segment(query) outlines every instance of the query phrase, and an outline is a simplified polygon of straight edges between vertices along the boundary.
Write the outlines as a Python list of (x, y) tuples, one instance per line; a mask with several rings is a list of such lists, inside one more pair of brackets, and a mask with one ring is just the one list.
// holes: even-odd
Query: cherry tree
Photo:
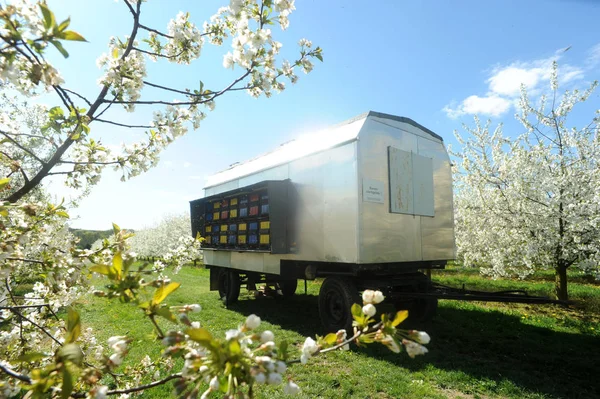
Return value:
[[(135, 231), (135, 236), (129, 240), (130, 248), (139, 256), (161, 258), (175, 249), (179, 246), (187, 246), (188, 242), (192, 237), (190, 216), (189, 213), (175, 215), (167, 215), (155, 226)], [(199, 253), (195, 253), (196, 259), (201, 255)]]
[[(284, 91), (286, 82), (297, 82), (297, 69), (309, 74), (315, 59), (322, 60), (321, 50), (306, 39), (299, 40), (299, 56), (291, 62), (280, 57), (281, 45), (271, 28), (287, 29), (295, 0), (232, 0), (199, 26), (189, 13), (180, 13), (163, 28), (146, 25), (143, 10), (150, 6), (141, 0), (122, 0), (123, 9), (131, 18), (130, 35), (110, 38), (107, 51), (96, 62), (103, 72), (97, 95), (89, 98), (66, 84), (70, 77), (62, 75), (50, 61), (59, 54), (67, 58), (68, 41), (86, 41), (83, 35), (69, 29), (70, 19), (59, 20), (44, 1), (0, 0), (0, 229), (0, 396), (97, 398), (138, 393), (172, 381), (178, 397), (205, 398), (216, 390), (231, 398), (252, 396), (257, 384), (284, 384), (284, 391), (297, 394), (299, 387), (290, 380), (283, 382), (288, 364), (305, 363), (318, 354), (346, 348), (350, 342), (365, 343), (379, 342), (398, 354), (403, 348), (410, 357), (426, 353), (429, 336), (423, 332), (396, 329), (408, 314), (404, 311), (375, 320), (375, 305), (384, 300), (381, 292), (365, 291), (362, 306), (356, 303), (352, 310), (355, 322), (351, 337), (344, 331), (333, 332), (323, 337), (307, 338), (298, 351), (283, 341), (276, 344), (273, 332), (259, 331), (260, 317), (252, 315), (236, 329), (228, 330), (224, 337), (215, 337), (196, 320), (199, 304), (168, 306), (167, 297), (181, 285), (162, 273), (167, 266), (176, 270), (197, 252), (199, 241), (182, 231), (188, 237), (162, 253), (159, 263), (137, 262), (129, 243), (134, 234), (113, 225), (114, 235), (89, 251), (76, 248), (76, 239), (67, 228), (69, 206), (51, 202), (41, 184), (53, 175), (84, 195), (97, 184), (106, 166), (120, 171), (124, 181), (149, 169), (158, 162), (161, 151), (191, 129), (196, 129), (222, 96), (235, 91), (246, 91), (254, 98)], [(118, 330), (107, 342), (100, 342), (75, 309), (78, 300), (91, 292), (120, 306), (136, 306), (165, 348), (158, 358), (145, 357), (137, 364), (121, 367), (133, 341)], [(206, 81), (195, 87), (170, 87), (146, 72), (147, 61), (188, 64), (199, 58), (205, 45), (220, 46), (227, 42), (232, 47), (218, 62), (238, 74), (230, 83), (218, 88)], [(141, 141), (125, 144), (119, 152), (103, 144), (101, 125), (141, 129), (145, 135)], [(130, 113), (148, 106), (155, 112), (146, 125), (132, 125), (110, 117), (110, 109), (121, 107)], [(55, 96), (51, 108), (35, 104), (35, 95), (42, 93)], [(98, 288), (88, 286), (91, 272), (102, 278)], [(156, 320), (161, 318), (172, 328), (164, 332)], [(185, 360), (182, 369), (174, 370), (176, 358)], [(108, 379), (113, 388), (104, 385)]]
[(570, 118), (574, 106), (589, 99), (598, 85), (595, 81), (584, 91), (565, 91), (561, 96), (558, 86), (558, 67), (555, 61), (552, 71), (550, 96), (543, 95), (537, 102), (531, 102), (523, 86), (516, 116), (524, 131), (515, 138), (504, 136), (502, 124), (492, 130), (489, 123), (483, 124), (476, 118), (474, 127), (466, 127), (467, 135), (456, 134), (462, 149), (452, 154), (458, 158), (455, 173), (456, 238), (459, 255), (466, 265), (481, 267), (483, 272), (495, 276), (515, 275), (524, 277), (542, 269), (554, 269), (556, 278), (555, 292), (558, 299), (568, 300), (567, 270), (571, 267), (598, 274), (600, 262), (600, 162), (599, 110), (590, 120), (574, 124)]

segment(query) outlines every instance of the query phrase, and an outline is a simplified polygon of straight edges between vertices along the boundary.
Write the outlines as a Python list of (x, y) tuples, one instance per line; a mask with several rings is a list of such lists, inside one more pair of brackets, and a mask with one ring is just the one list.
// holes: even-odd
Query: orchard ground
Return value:
[[(313, 359), (305, 366), (297, 365), (290, 367), (289, 373), (302, 388), (300, 397), (311, 398), (585, 398), (600, 397), (600, 381), (597, 377), (600, 342), (600, 284), (580, 276), (572, 275), (569, 294), (580, 304), (568, 309), (554, 305), (499, 304), (474, 302), (441, 301), (436, 319), (424, 328), (432, 337), (428, 354), (411, 360), (405, 353), (395, 354), (375, 344), (365, 348), (352, 347), (350, 351), (333, 353)], [(239, 302), (227, 310), (219, 300), (217, 292), (209, 292), (209, 271), (189, 266), (172, 276), (173, 281), (181, 282), (182, 286), (169, 297), (169, 305), (196, 303), (202, 304), (202, 312), (191, 315), (214, 334), (219, 335), (243, 322), (248, 315), (254, 313), (263, 319), (260, 330), (269, 329), (275, 333), (276, 341), (284, 339), (299, 347), (305, 337), (323, 333), (318, 316), (317, 297), (321, 281), (308, 282), (308, 295), (304, 295), (303, 285), (299, 284), (296, 296), (286, 300), (263, 297), (252, 298), (243, 291)], [(132, 338), (131, 351), (123, 366), (137, 362), (146, 354), (157, 358), (163, 348), (159, 342), (149, 343), (146, 338), (153, 336), (153, 327), (134, 306), (112, 306), (106, 299), (89, 296), (80, 303), (82, 321), (97, 330), (98, 337), (104, 340), (111, 335), (127, 335)], [(534, 294), (546, 295), (552, 292), (554, 283), (550, 274), (540, 273), (525, 281), (493, 280), (480, 276), (475, 270), (453, 267), (446, 270), (433, 272), (433, 279), (441, 283), (459, 286), (464, 282), (468, 288), (490, 290), (525, 289)], [(256, 392), (258, 398), (286, 397), (280, 387), (259, 386)], [(142, 398), (163, 398), (171, 394), (172, 384), (168, 384), (143, 393)]]

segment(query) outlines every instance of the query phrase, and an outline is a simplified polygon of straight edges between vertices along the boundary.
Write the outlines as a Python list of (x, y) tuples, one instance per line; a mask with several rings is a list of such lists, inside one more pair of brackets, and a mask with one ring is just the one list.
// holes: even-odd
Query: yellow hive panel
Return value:
[(213, 220), (219, 220), (219, 217), (220, 213), (218, 212), (214, 212), (213, 216)]
[(260, 237), (260, 244), (269, 244), (270, 242), (270, 238), (268, 234), (261, 234)]
[(238, 243), (241, 244), (246, 244), (246, 235), (239, 235), (238, 238)]
[(234, 209), (230, 210), (230, 218), (233, 218), (237, 217), (237, 211), (238, 213), (237, 209)]
[(221, 204), (219, 203), (221, 202), (216, 202), (214, 203), (213, 204), (213, 209), (219, 209)]
[(246, 231), (247, 229), (247, 224), (245, 223), (240, 223), (238, 227), (239, 231)]
[(211, 226), (206, 226), (205, 231), (206, 233), (210, 233), (212, 228)]
[(229, 227), (225, 224), (220, 226), (220, 230), (221, 232), (225, 232), (229, 229), (226, 228)]
[(261, 221), (260, 224), (260, 229), (269, 229), (270, 227), (270, 221)]
[(220, 243), (222, 244), (226, 244), (227, 242), (227, 236), (225, 235), (221, 235), (220, 238)]
[(230, 201), (230, 206), (237, 205), (238, 201), (237, 198), (232, 198)]

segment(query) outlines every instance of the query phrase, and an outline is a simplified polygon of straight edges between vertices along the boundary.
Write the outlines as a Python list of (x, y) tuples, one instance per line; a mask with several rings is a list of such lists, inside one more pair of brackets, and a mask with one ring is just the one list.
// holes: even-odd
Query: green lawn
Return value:
[[(600, 382), (597, 376), (597, 366), (600, 362), (600, 287), (581, 281), (570, 285), (572, 298), (584, 302), (568, 310), (554, 305), (491, 304), (441, 301), (436, 319), (424, 329), (432, 336), (429, 354), (413, 360), (404, 354), (396, 355), (377, 345), (340, 352), (314, 359), (306, 366), (293, 365), (289, 372), (302, 389), (301, 397), (346, 398), (585, 398), (600, 397)], [(203, 310), (193, 316), (216, 335), (236, 326), (254, 312), (264, 320), (261, 328), (273, 330), (277, 340), (284, 339), (300, 346), (306, 336), (323, 333), (318, 316), (317, 295), (321, 282), (308, 282), (308, 296), (300, 283), (296, 297), (286, 300), (267, 298), (250, 298), (243, 294), (239, 303), (226, 310), (215, 292), (208, 291), (208, 270), (187, 267), (172, 279), (184, 283), (168, 300), (170, 304), (201, 303)], [(160, 356), (161, 344), (149, 344), (143, 339), (153, 333), (151, 326), (134, 306), (118, 305), (102, 298), (90, 297), (81, 305), (82, 321), (93, 326), (104, 340), (110, 335), (126, 334), (135, 339), (131, 346), (130, 358), (138, 359), (147, 353), (151, 356)], [(533, 293), (548, 294), (554, 285), (543, 276), (534, 277), (533, 281), (492, 280), (481, 277), (471, 270), (454, 268), (449, 270), (434, 272), (434, 280), (446, 284), (466, 284), (467, 288), (486, 289), (527, 288)], [(279, 388), (259, 386), (256, 397), (265, 398), (286, 397)], [(162, 398), (171, 395), (171, 385), (143, 393), (144, 398)]]

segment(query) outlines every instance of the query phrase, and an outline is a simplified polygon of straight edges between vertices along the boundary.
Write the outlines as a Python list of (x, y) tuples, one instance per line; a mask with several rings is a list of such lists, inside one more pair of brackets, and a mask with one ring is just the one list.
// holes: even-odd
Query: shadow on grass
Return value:
[(318, 312), (318, 297), (314, 295), (301, 295), (297, 294), (290, 298), (278, 298), (264, 297), (253, 300), (249, 299), (243, 299), (229, 306), (229, 310), (235, 311), (244, 315), (257, 314), (264, 320), (272, 324), (277, 325), (284, 329), (294, 331), (304, 336), (314, 336), (315, 333), (319, 334), (324, 332), (321, 323)]
[[(497, 311), (477, 311), (440, 306), (436, 319), (425, 329), (432, 337), (428, 355), (413, 360), (404, 355), (398, 356), (377, 345), (361, 348), (355, 350), (413, 371), (423, 371), (429, 375), (430, 365), (437, 369), (463, 373), (480, 381), (494, 381), (488, 391), (502, 386), (507, 380), (525, 391), (555, 398), (600, 398), (600, 380), (597, 376), (597, 368), (600, 363), (600, 338), (579, 334), (564, 333), (522, 323), (520, 318)], [(316, 333), (323, 333), (318, 314), (318, 301), (315, 295), (297, 295), (288, 299), (260, 298), (256, 300), (242, 300), (229, 309), (247, 315), (254, 313), (260, 314), (264, 320), (305, 336), (312, 336)], [(434, 381), (439, 385), (461, 386), (467, 390), (473, 388), (473, 380), (451, 381), (451, 374), (437, 374)], [(502, 395), (501, 390), (494, 393)]]

